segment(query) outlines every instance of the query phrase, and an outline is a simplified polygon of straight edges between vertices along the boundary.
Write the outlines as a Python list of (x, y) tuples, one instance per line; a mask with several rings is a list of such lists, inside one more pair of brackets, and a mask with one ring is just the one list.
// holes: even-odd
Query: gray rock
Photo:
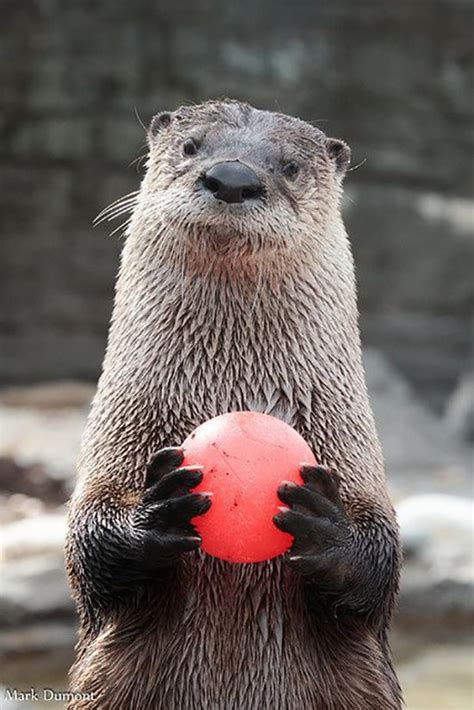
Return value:
[[(73, 477), (82, 434), (89, 406), (94, 390), (93, 386), (67, 382), (59, 382), (31, 387), (5, 389), (0, 394), (0, 455), (13, 460), (17, 466), (28, 468), (39, 465), (43, 468), (42, 474), (61, 481)], [(29, 487), (18, 491), (35, 496), (35, 491)], [(36, 473), (33, 479), (39, 479)]]
[(410, 493), (436, 490), (466, 493), (472, 491), (472, 448), (460, 445), (446, 428), (444, 422), (422, 403), (406, 380), (382, 353), (373, 349), (367, 349), (364, 354), (367, 382), (378, 430), (381, 438), (390, 481), (401, 490), (396, 494), (405, 496)]
[(456, 496), (430, 494), (413, 496), (398, 504), (397, 512), (405, 555), (405, 563), (403, 568), (399, 609), (399, 621), (420, 626), (442, 622), (460, 626), (474, 621), (474, 501)]
[[(20, 499), (24, 501), (35, 501), (42, 504), (57, 505), (67, 500), (69, 487), (68, 481), (51, 475), (45, 465), (31, 462), (21, 466), (13, 458), (0, 455), (0, 493), (10, 495), (5, 506), (0, 500), (0, 522), (5, 521), (5, 513), (8, 518), (10, 513), (19, 513), (22, 506), (16, 505)], [(21, 444), (17, 454), (21, 457)], [(64, 476), (64, 469), (61, 470)], [(58, 441), (58, 450), (60, 445)]]
[(474, 561), (474, 500), (451, 495), (433, 494), (423, 494), (409, 497), (396, 506), (402, 541), (406, 554), (413, 558), (419, 563), (442, 570), (444, 566), (460, 570), (463, 565), (471, 565)]
[(7, 562), (13, 560), (55, 554), (57, 559), (62, 559), (66, 527), (66, 522), (63, 510), (55, 514), (37, 515), (4, 526), (2, 530), (1, 547), (3, 559)]
[[(19, 493), (12, 494), (8, 492), (8, 494), (2, 493), (0, 496), (0, 525), (2, 526), (27, 518), (40, 515), (45, 512), (46, 507), (43, 501), (37, 498), (33, 498)], [(0, 478), (3, 474), (0, 460)]]
[(2, 532), (2, 562), (0, 596), (0, 627), (24, 625), (26, 623), (41, 622), (47, 619), (72, 618), (74, 608), (67, 585), (64, 568), (64, 554), (65, 518), (63, 512), (59, 514), (41, 515), (21, 520), (4, 526)]
[(0, 597), (0, 660), (4, 682), (10, 687), (16, 687), (20, 690), (28, 689), (30, 685), (41, 689), (47, 685), (51, 687), (64, 686), (66, 681), (66, 673), (72, 662), (76, 623), (76, 615), (66, 582), (63, 557), (65, 522), (64, 510), (55, 514), (38, 514), (4, 526), (1, 533), (2, 551)]
[(10, 561), (3, 564), (2, 575), (2, 584), (0, 590), (0, 627), (23, 625), (27, 622), (58, 618), (72, 618), (74, 606), (70, 596), (66, 581), (62, 557), (57, 554), (49, 554)]

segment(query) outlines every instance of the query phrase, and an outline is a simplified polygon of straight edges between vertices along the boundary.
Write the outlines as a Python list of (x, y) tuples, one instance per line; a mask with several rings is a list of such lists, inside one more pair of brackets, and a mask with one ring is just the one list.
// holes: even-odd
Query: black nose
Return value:
[(216, 199), (224, 201), (228, 203), (241, 203), (248, 199), (259, 197), (263, 191), (263, 186), (255, 172), (250, 168), (244, 164), (237, 161), (224, 161), (216, 164), (209, 169), (201, 179), (202, 184), (213, 194)]

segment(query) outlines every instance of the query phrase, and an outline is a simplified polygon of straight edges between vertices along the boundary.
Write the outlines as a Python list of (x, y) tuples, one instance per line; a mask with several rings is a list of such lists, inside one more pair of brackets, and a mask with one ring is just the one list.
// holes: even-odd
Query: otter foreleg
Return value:
[(382, 508), (378, 511), (375, 503), (358, 515), (357, 522), (350, 518), (339, 492), (339, 480), (336, 473), (319, 466), (302, 466), (301, 474), (305, 484), (284, 483), (278, 490), (279, 499), (291, 507), (287, 510), (283, 509), (273, 519), (279, 529), (294, 535), (294, 542), (286, 557), (288, 564), (305, 578), (310, 594), (322, 595), (337, 607), (341, 606), (368, 617), (383, 627), (388, 619), (398, 585), (399, 554), (397, 533), (393, 523)]
[(174, 564), (183, 553), (197, 549), (202, 541), (190, 522), (192, 518), (205, 512), (211, 504), (207, 495), (189, 493), (190, 489), (200, 482), (202, 474), (198, 467), (179, 467), (183, 460), (183, 452), (179, 447), (159, 450), (148, 467), (144, 489), (139, 499), (126, 505), (103, 489), (99, 507), (96, 503), (90, 506), (80, 497), (72, 505), (66, 551), (68, 569), (79, 610), (86, 623), (95, 625), (95, 617), (108, 607), (112, 607), (135, 591), (137, 587), (150, 581)]

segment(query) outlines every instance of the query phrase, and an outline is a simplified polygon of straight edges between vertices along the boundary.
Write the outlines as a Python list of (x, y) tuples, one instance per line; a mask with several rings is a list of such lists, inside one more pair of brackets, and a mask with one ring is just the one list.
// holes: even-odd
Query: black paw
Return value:
[(339, 494), (339, 480), (336, 473), (323, 467), (305, 465), (300, 469), (304, 484), (300, 485), (289, 482), (283, 483), (278, 490), (278, 495), (281, 501), (291, 507), (282, 509), (273, 519), (276, 526), (281, 530), (294, 536), (294, 541), (285, 558), (292, 568), (307, 577), (317, 576), (321, 580), (330, 581), (332, 577), (338, 584), (346, 573), (346, 569), (349, 558), (352, 534), (351, 527)]
[(159, 451), (152, 459), (148, 466), (144, 492), (141, 501), (134, 511), (133, 523), (135, 530), (140, 532), (140, 545), (143, 558), (148, 566), (166, 566), (175, 560), (182, 553), (198, 549), (202, 540), (193, 527), (191, 519), (206, 512), (212, 503), (207, 494), (190, 493), (190, 489), (198, 485), (202, 478), (201, 467), (180, 467), (184, 457), (183, 452), (180, 448), (167, 448)]

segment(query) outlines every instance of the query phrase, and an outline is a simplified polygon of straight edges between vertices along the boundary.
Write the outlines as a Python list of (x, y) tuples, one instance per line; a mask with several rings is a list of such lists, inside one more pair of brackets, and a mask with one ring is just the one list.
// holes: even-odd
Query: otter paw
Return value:
[(140, 532), (140, 545), (144, 558), (152, 565), (169, 563), (182, 553), (197, 549), (201, 543), (201, 539), (194, 529), (190, 519), (207, 512), (211, 504), (209, 496), (203, 493), (197, 494), (190, 493), (190, 489), (196, 486), (202, 479), (202, 469), (197, 466), (180, 467), (184, 457), (181, 448), (167, 448), (159, 451), (152, 459), (148, 466), (144, 492), (141, 500), (134, 512), (133, 521), (134, 528)]
[(339, 580), (345, 575), (346, 560), (348, 560), (352, 537), (351, 526), (339, 494), (339, 480), (336, 473), (323, 467), (305, 465), (300, 469), (304, 484), (300, 485), (290, 482), (283, 483), (278, 490), (278, 495), (281, 501), (290, 507), (281, 508), (279, 513), (273, 518), (275, 525), (281, 530), (294, 536), (294, 542), (285, 557), (290, 566), (307, 577), (317, 576), (321, 579), (327, 579), (333, 576)]

